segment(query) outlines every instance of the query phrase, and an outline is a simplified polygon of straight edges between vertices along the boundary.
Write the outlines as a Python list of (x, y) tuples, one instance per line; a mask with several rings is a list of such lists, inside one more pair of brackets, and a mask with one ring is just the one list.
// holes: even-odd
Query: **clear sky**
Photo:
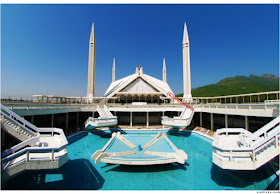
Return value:
[(116, 80), (134, 73), (137, 64), (142, 64), (144, 73), (162, 80), (162, 66), (163, 58), (166, 57), (167, 75), (167, 81), (175, 94), (183, 92), (182, 51), (183, 25), (187, 22), (190, 42), (191, 78), (192, 88), (214, 83), (224, 78), (239, 75), (249, 76), (252, 72), (257, 75), (267, 73), (279, 76), (279, 5), (205, 5), (201, 4), (179, 5), (95, 5), (1, 5), (1, 92), (2, 98), (18, 98), (31, 99), (32, 94), (48, 94), (66, 96), (86, 96), (87, 90), (88, 44), (92, 22), (94, 19), (96, 40), (96, 74), (95, 87), (97, 96), (103, 96), (112, 79), (112, 69), (113, 57), (116, 57)]

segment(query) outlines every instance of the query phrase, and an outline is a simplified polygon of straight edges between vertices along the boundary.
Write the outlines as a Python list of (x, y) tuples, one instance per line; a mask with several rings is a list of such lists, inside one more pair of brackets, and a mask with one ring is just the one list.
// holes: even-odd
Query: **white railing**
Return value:
[(30, 154), (35, 153), (51, 153), (51, 155), (49, 156), (45, 155), (44, 158), (44, 160), (48, 160), (53, 161), (56, 159), (54, 153), (57, 152), (58, 152), (66, 148), (68, 144), (65, 144), (58, 147), (28, 147), (18, 151), (10, 155), (5, 157), (6, 158), (1, 159), (1, 169), (2, 171), (9, 167), (9, 162), (14, 160), (15, 159), (24, 155), (27, 156), (24, 158), (24, 162), (29, 162), (32, 160)]
[(112, 117), (117, 118), (113, 115), (112, 114), (106, 105), (104, 105), (104, 109), (110, 117)]
[(37, 132), (39, 132), (38, 128), (32, 124), (22, 118), (7, 108), (3, 105), (1, 103), (1, 111), (2, 119), (6, 119), (13, 123), (14, 124), (18, 126), (22, 129), (23, 129), (34, 136), (35, 136)]
[(108, 125), (113, 124), (115, 124), (113, 123), (117, 124), (116, 121), (117, 123), (117, 117), (107, 118), (106, 117), (102, 118), (94, 118), (90, 117), (86, 120), (85, 125), (86, 129), (89, 124), (90, 124), (96, 127), (101, 126), (108, 124)]
[(268, 104), (278, 104), (279, 106), (280, 100), (265, 100), (265, 102), (263, 103)]
[[(35, 137), (31, 138), (16, 145), (2, 152), (1, 153), (1, 157), (5, 157), (10, 154), (13, 153), (14, 153), (23, 148), (27, 146), (29, 146), (39, 141), (39, 134)], [(67, 145), (68, 143), (67, 139), (66, 138), (62, 129), (56, 128), (39, 128), (40, 132), (42, 132), (44, 133), (44, 137), (49, 136), (53, 137), (56, 133), (57, 134), (61, 137), (62, 143), (63, 145)], [(34, 147), (30, 150), (35, 149), (39, 150), (41, 149), (36, 149), (39, 147)], [(46, 149), (45, 147), (44, 150)]]
[(16, 152), (21, 149), (27, 146), (31, 146), (30, 145), (39, 141), (39, 135), (35, 137), (33, 137), (16, 145), (1, 152), (1, 158), (6, 157), (6, 156)]
[(243, 109), (252, 110), (258, 110), (262, 109), (265, 110), (277, 108), (277, 105), (273, 104), (203, 104), (204, 105), (200, 104), (196, 105), (196, 109), (197, 108), (219, 109), (228, 109), (245, 110)]
[(179, 117), (176, 117), (170, 118), (166, 116), (163, 116), (162, 119), (161, 123), (164, 125), (168, 126), (177, 127), (187, 127), (191, 123), (193, 116), (195, 112), (195, 111), (190, 109), (186, 107), (185, 107), (183, 111), (182, 112)]
[[(213, 158), (219, 157), (220, 158), (229, 159), (230, 162), (233, 162), (235, 158), (239, 160), (239, 164), (241, 166), (240, 159), (248, 159), (252, 161), (250, 162), (255, 162), (258, 155), (261, 157), (262, 152), (272, 147), (278, 149), (278, 155), (279, 153), (279, 148), (280, 126), (279, 124), (280, 120), (280, 116), (279, 116), (266, 125), (264, 126), (254, 133), (251, 133), (244, 129), (240, 128), (231, 128), (225, 129), (227, 128), (217, 130), (212, 146), (213, 146)], [(222, 137), (224, 141), (232, 141), (231, 139), (233, 136), (235, 139), (236, 143), (240, 142), (238, 147), (231, 147), (223, 146), (219, 144)], [(276, 155), (272, 155), (269, 157), (264, 158), (263, 162), (271, 160)], [(265, 163), (259, 163), (258, 166), (254, 166), (257, 168)], [(231, 168), (234, 169), (238, 169), (238, 165)], [(231, 169), (230, 165), (226, 169)], [(219, 163), (221, 161), (215, 160)], [(245, 169), (244, 167), (241, 168)]]
[(247, 136), (241, 136), (241, 143), (246, 146), (252, 146), (250, 145), (255, 142), (252, 141), (256, 141), (261, 138), (265, 138), (269, 136), (269, 134), (273, 133), (273, 131), (276, 131), (278, 127), (275, 126), (279, 125), (280, 120), (280, 116), (279, 116), (267, 124), (265, 125), (257, 131), (251, 135), (246, 137)]
[(15, 109), (31, 110), (34, 109), (66, 109), (83, 108), (94, 108), (98, 105), (91, 104), (93, 105), (87, 104), (35, 104), (15, 103), (5, 103), (4, 105), (8, 108), (12, 110)]
[[(6, 119), (17, 126), (21, 126), (20, 127), (33, 135), (34, 136), (2, 152), (1, 153), (1, 167), (2, 171), (9, 167), (12, 162), (17, 158), (21, 156), (26, 155), (24, 162), (28, 162), (33, 159), (29, 157), (31, 153), (51, 153), (51, 156), (49, 158), (52, 162), (55, 158), (54, 152), (58, 152), (67, 147), (68, 143), (66, 138), (62, 129), (54, 128), (38, 128), (27, 121), (23, 119), (19, 116), (1, 104), (1, 113), (2, 119)], [(36, 145), (39, 141), (40, 136), (48, 137), (52, 137), (58, 134), (62, 142), (61, 146), (55, 147), (36, 147)], [(45, 155), (44, 158), (45, 160)]]
[(126, 105), (128, 104), (121, 105), (111, 104), (106, 105), (109, 106), (111, 108), (144, 108), (142, 109), (149, 108), (183, 108), (183, 106), (178, 104), (179, 105), (170, 105), (172, 104), (167, 105), (161, 104), (163, 105)]
[(191, 119), (190, 118), (184, 119), (182, 119), (178, 117), (176, 118), (177, 117), (173, 118), (170, 118), (166, 116), (164, 116), (163, 118), (162, 116), (162, 121), (165, 122), (171, 122), (175, 124), (184, 124), (189, 123), (189, 120), (191, 123)]
[(101, 117), (105, 117), (105, 115), (99, 106), (98, 104), (97, 106), (97, 110), (100, 116)]
[(116, 120), (116, 117), (110, 118), (102, 117), (104, 118), (97, 118), (89, 117), (86, 121), (85, 123), (87, 123), (91, 121), (91, 122), (104, 123), (108, 122), (109, 121)]
[[(228, 155), (226, 155), (222, 154), (226, 157), (230, 156), (230, 161), (233, 161), (235, 157), (236, 158), (248, 158), (253, 160), (251, 161), (255, 161), (257, 155), (261, 153), (258, 151), (271, 146), (270, 144), (273, 143), (273, 146), (279, 146), (279, 127), (277, 127), (278, 133), (274, 133), (272, 136), (265, 138), (267, 139), (262, 139), (262, 141), (258, 142), (258, 144), (253, 147), (227, 147), (225, 148), (220, 146), (215, 143), (212, 144), (214, 153), (217, 153), (217, 150), (221, 152), (228, 153)], [(220, 134), (217, 130), (216, 135), (217, 136), (218, 135)], [(247, 156), (244, 156), (244, 153), (249, 153), (248, 154)], [(216, 141), (216, 137), (215, 138), (214, 142)], [(243, 153), (243, 154), (239, 154), (242, 153)]]

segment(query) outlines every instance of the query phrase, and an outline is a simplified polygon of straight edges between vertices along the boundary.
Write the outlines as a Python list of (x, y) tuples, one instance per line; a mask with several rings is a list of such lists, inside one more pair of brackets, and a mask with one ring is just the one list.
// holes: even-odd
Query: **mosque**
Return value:
[[(118, 80), (116, 80), (116, 69), (115, 58), (113, 59), (112, 78), (112, 82), (106, 91), (104, 95), (106, 102), (111, 103), (130, 103), (134, 104), (159, 103), (172, 103), (172, 98), (167, 93), (173, 93), (166, 79), (166, 67), (165, 58), (163, 59), (162, 76), (162, 80), (160, 80), (144, 73), (142, 65), (138, 65), (134, 74), (125, 77)], [(86, 101), (90, 103), (94, 102), (95, 98), (95, 70), (96, 62), (95, 57), (96, 46), (95, 41), (94, 22), (92, 26), (89, 44), (88, 76), (88, 85)], [(184, 93), (183, 100), (188, 101), (192, 100), (191, 89), (190, 64), (190, 58), (189, 41), (186, 22), (184, 25), (183, 40), (183, 77)]]

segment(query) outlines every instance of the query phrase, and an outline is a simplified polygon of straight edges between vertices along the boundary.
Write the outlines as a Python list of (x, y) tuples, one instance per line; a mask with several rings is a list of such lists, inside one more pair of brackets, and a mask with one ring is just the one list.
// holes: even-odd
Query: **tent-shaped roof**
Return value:
[(136, 73), (111, 83), (104, 95), (106, 97), (112, 97), (116, 94), (125, 94), (123, 93), (130, 94), (128, 93), (135, 94), (146, 94), (144, 95), (152, 94), (156, 94), (163, 95), (167, 97), (167, 93), (172, 91), (168, 84), (168, 83), (143, 73), (141, 72), (143, 71), (136, 71)]

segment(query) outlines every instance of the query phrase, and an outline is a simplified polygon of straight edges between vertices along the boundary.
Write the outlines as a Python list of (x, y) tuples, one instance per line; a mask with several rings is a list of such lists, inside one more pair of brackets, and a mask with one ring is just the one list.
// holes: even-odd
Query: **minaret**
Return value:
[(112, 76), (112, 82), (115, 82), (116, 80), (116, 75), (115, 62), (115, 57), (113, 60)]
[(185, 22), (184, 26), (183, 41), (183, 79), (184, 95), (183, 97), (188, 99), (192, 98), (191, 91), (191, 85), (190, 68), (190, 58), (189, 43), (189, 39), (187, 30), (187, 26)]
[(90, 36), (89, 45), (89, 50), (88, 67), (88, 82), (87, 97), (90, 102), (92, 102), (93, 99), (92, 99), (95, 95), (95, 49), (95, 39), (94, 26), (94, 22), (93, 22)]
[(163, 81), (166, 82), (166, 67), (165, 58), (163, 58)]

